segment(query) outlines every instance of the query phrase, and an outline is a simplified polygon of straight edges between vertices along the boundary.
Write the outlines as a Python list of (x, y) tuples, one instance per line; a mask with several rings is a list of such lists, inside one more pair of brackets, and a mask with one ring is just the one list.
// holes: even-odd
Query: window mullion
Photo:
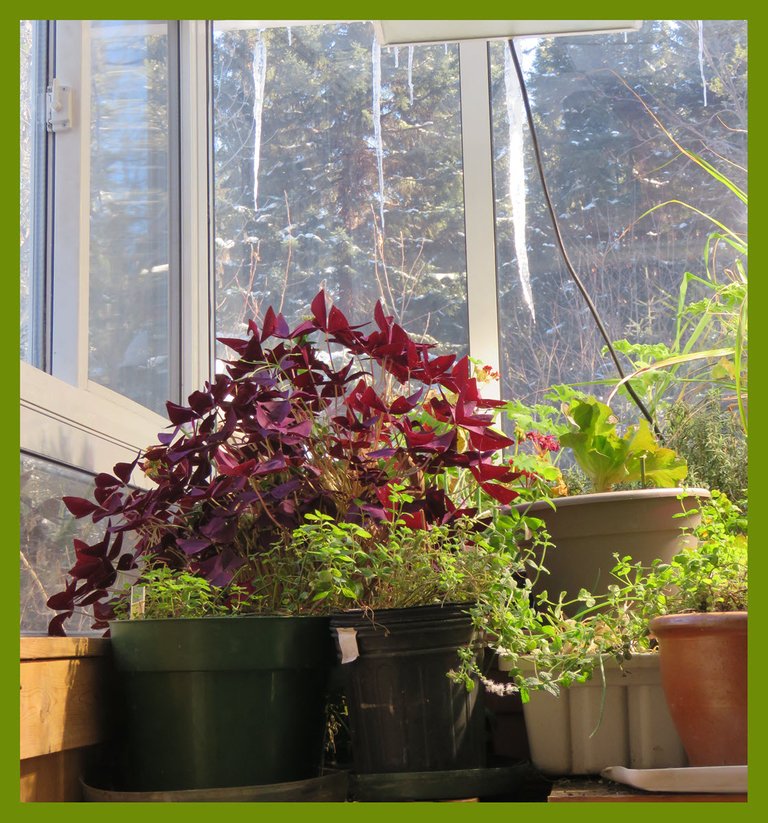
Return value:
[(181, 118), (181, 85), (184, 68), (181, 63), (180, 42), (180, 21), (168, 21), (168, 203), (169, 207), (168, 246), (168, 260), (169, 268), (167, 318), (169, 349), (168, 399), (178, 403), (181, 399), (182, 363), (184, 349), (181, 340), (182, 316), (182, 236), (181, 215), (183, 199), (181, 188), (184, 175), (181, 164), (181, 136), (185, 130)]
[(204, 21), (180, 21), (179, 37), (180, 191), (181, 259), (181, 322), (180, 326), (181, 362), (180, 378), (182, 399), (211, 377), (213, 350), (213, 294), (211, 284), (211, 248), (209, 224), (211, 188), (210, 137), (212, 121), (209, 85), (210, 65), (210, 26)]
[[(467, 268), (467, 297), (469, 328), (469, 348), (471, 356), (498, 370), (500, 362), (498, 324), (492, 151), (491, 140), (492, 128), (490, 90), (487, 45), (486, 41), (469, 41), (460, 43), (461, 114)], [(498, 388), (498, 384), (490, 384), (487, 388), (488, 395)]]

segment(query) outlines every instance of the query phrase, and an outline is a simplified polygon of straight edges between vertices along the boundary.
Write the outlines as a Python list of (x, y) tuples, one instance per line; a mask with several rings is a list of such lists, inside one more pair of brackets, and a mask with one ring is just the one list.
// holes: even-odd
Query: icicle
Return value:
[(287, 28), (287, 32), (288, 46), (291, 47), (292, 45), (292, 29), (289, 25)]
[(524, 156), (523, 127), (525, 120), (522, 96), (509, 50), (505, 49), (504, 72), (509, 139), (508, 161), (509, 171), (509, 200), (513, 225), (513, 239), (524, 300), (529, 309), (533, 323), (535, 323), (535, 311), (530, 280), (529, 264), (526, 243), (526, 194)]
[(394, 52), (394, 64), (395, 68), (399, 68), (399, 47), (396, 46), (391, 48)]
[(408, 45), (408, 63), (407, 65), (408, 79), (409, 100), (412, 107), (413, 104), (414, 89), (413, 84), (413, 54), (414, 50), (412, 45)]
[(698, 36), (698, 60), (702, 84), (703, 100), (704, 107), (707, 107), (707, 88), (704, 70), (704, 43), (703, 20), (697, 20)]
[(444, 54), (447, 56), (449, 52), (448, 47), (448, 42), (444, 43)]
[(376, 153), (378, 174), (380, 229), (384, 231), (384, 191), (383, 158), (383, 141), (381, 125), (381, 49), (375, 37), (372, 46), (372, 100), (375, 149)]
[(628, 42), (628, 34), (625, 30), (624, 35), (624, 43), (627, 44)]
[(258, 178), (260, 162), (260, 151), (262, 135), (262, 123), (265, 83), (266, 76), (267, 56), (266, 44), (262, 36), (262, 30), (258, 30), (253, 52), (254, 106), (253, 104), (254, 133), (253, 195), (254, 210), (258, 209)]

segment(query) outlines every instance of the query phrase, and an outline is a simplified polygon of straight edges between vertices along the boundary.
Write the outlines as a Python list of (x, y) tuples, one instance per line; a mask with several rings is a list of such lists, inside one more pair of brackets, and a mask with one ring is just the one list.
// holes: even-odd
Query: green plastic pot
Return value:
[(327, 618), (242, 616), (214, 618), (120, 621), (110, 623), (113, 653), (122, 707), (120, 715), (117, 788), (130, 791), (164, 791), (261, 785), (314, 778), (320, 773), (325, 725), (326, 688), (335, 657)]
[(81, 780), (84, 800), (90, 802), (175, 802), (346, 802), (348, 790), (348, 774), (343, 771), (329, 771), (319, 776), (304, 780), (251, 786), (168, 791), (119, 791), (91, 786)]

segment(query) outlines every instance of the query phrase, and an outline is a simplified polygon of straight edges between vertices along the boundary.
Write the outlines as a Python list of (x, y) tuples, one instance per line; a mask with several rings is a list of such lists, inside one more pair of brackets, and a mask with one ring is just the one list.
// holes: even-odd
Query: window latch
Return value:
[(46, 127), (49, 132), (62, 132), (72, 128), (73, 90), (70, 86), (62, 84), (57, 78), (53, 78), (52, 83), (48, 87), (46, 93)]

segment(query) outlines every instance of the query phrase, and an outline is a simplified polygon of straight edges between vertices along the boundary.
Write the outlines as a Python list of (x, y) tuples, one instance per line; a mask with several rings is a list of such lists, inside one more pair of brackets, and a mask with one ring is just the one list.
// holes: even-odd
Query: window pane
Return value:
[(464, 239), (458, 57), (456, 45), (378, 49), (370, 23), (235, 29), (227, 23), (217, 25), (214, 35), (214, 116), (216, 247), (216, 323), (219, 334), (243, 334), (245, 320), (261, 314), (270, 305), (281, 308), (291, 323), (298, 320), (321, 285), (352, 319), (367, 318), (377, 298), (414, 334), (424, 334), (445, 350), (463, 352), (467, 349), (466, 262)]
[(170, 314), (171, 310), (169, 159), (169, 40), (167, 23), (140, 21), (93, 21), (90, 26), (91, 41), (90, 162), (90, 280), (89, 377), (93, 380), (162, 413), (165, 401), (173, 396), (170, 379), (171, 355)]
[[(714, 217), (738, 233), (746, 231), (746, 209), (740, 201), (676, 149), (633, 94), (634, 90), (682, 145), (707, 159), (743, 187), (746, 175), (746, 22), (707, 19), (699, 29), (696, 21), (646, 21), (640, 32), (521, 40), (518, 44), (548, 182), (569, 256), (599, 311), (613, 341), (626, 338), (635, 343), (673, 342), (677, 294), (685, 272), (705, 276), (705, 245), (714, 225), (684, 205), (669, 205), (643, 216), (653, 206), (675, 198)], [(562, 261), (542, 195), (515, 80), (505, 43), (491, 44), (493, 95), (498, 269), (503, 396), (533, 399), (549, 385), (615, 377), (615, 366), (602, 352), (604, 343), (584, 302)], [(721, 274), (728, 249), (718, 251)], [(525, 230), (514, 230), (517, 216), (525, 220)]]
[(20, 311), (20, 346), (22, 359), (40, 368), (44, 367), (43, 343), (44, 339), (44, 288), (45, 276), (43, 260), (44, 242), (43, 228), (46, 132), (44, 110), (44, 97), (46, 82), (46, 24), (42, 21), (20, 21)]
[[(90, 496), (92, 476), (36, 457), (21, 454), (20, 506), (21, 522), (20, 557), (20, 628), (22, 633), (46, 633), (49, 619), (56, 614), (46, 607), (47, 598), (64, 588), (65, 573), (74, 563), (73, 537), (79, 535), (86, 539), (97, 534), (92, 523), (86, 520), (75, 521), (61, 501), (62, 495)], [(68, 624), (68, 632), (75, 633), (87, 630), (91, 619), (74, 616)]]

